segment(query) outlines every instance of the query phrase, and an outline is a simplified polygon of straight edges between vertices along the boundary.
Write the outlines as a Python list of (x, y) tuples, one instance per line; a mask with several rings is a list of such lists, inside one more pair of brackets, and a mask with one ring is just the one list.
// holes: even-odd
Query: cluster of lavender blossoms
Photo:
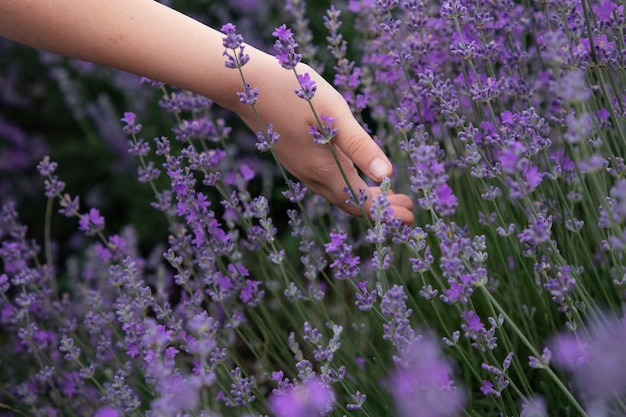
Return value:
[[(308, 73), (298, 73), (300, 60), (307, 60), (331, 79), (357, 118), (395, 162), (394, 176), (383, 181), (380, 194), (370, 204), (369, 219), (351, 217), (311, 193), (280, 166), (272, 148), (280, 139), (271, 121), (259, 118), (256, 132), (238, 131), (208, 99), (144, 79), (163, 94), (158, 106), (172, 123), (172, 130), (150, 140), (142, 137), (150, 121), (125, 112), (121, 128), (137, 166), (137, 179), (154, 194), (149, 210), (162, 214), (167, 241), (140, 245), (136, 224), (112, 231), (98, 207), (91, 206), (67, 187), (53, 157), (44, 157), (37, 166), (44, 195), (59, 214), (46, 216), (46, 231), (59, 216), (74, 222), (84, 244), (63, 258), (50, 232), (37, 242), (21, 222), (18, 205), (3, 197), (0, 213), (0, 416), (195, 417), (238, 416), (386, 416), (409, 417), (550, 416), (614, 417), (626, 415), (626, 320), (623, 313), (626, 296), (626, 22), (625, 5), (615, 0), (474, 1), (352, 0), (332, 5), (321, 19), (325, 32), (312, 31), (304, 0), (288, 0), (285, 10), (294, 23), (274, 29), (276, 60), (300, 85), (292, 94), (307, 102), (318, 123), (302, 134), (333, 152), (333, 115), (317, 114), (314, 104), (317, 86)], [(260, 89), (248, 83), (246, 43), (233, 23), (222, 26), (225, 65), (241, 75), (240, 101), (255, 111)], [(409, 195), (415, 203), (416, 223), (407, 226), (394, 217), (387, 198), (393, 190)], [(365, 194), (347, 183), (346, 200), (364, 210)], [(246, 157), (255, 146), (263, 155), (256, 159)], [(279, 164), (269, 175), (267, 160)]]

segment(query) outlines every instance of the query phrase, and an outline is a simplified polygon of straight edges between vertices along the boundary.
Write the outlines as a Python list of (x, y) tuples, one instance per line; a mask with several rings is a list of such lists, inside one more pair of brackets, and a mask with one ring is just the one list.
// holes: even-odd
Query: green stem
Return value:
[[(540, 358), (541, 354), (537, 350), (530, 342), (516, 324), (506, 312), (504, 308), (500, 305), (492, 294), (482, 285), (481, 289), (483, 293), (499, 313), (502, 314), (506, 322), (529, 350), (533, 356)], [(551, 368), (548, 365), (543, 368), (545, 370), (550, 378), (564, 394), (579, 413), (584, 417), (588, 417), (586, 412), (570, 391)]]

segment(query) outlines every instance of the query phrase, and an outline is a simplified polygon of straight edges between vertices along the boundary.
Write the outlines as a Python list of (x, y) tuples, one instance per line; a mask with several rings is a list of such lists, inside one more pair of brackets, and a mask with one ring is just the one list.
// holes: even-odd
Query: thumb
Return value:
[(383, 177), (390, 177), (392, 173), (392, 164), (382, 150), (353, 117), (347, 118), (339, 118), (345, 122), (338, 126), (337, 136), (333, 139), (333, 143), (367, 176), (373, 180), (378, 182), (382, 181)]

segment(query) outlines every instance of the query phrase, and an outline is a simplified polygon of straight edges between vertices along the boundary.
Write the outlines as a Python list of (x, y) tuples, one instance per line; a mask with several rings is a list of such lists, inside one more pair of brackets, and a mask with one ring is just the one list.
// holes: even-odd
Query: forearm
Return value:
[[(184, 15), (151, 0), (0, 0), (0, 35), (4, 36), (29, 45), (63, 55), (97, 63), (141, 75), (202, 94), (231, 109), (240, 110), (235, 91), (243, 89), (237, 71), (225, 68), (222, 41), (222, 34)], [(246, 50), (252, 57), (250, 65), (259, 68), (265, 67), (273, 58), (262, 52), (248, 46)]]

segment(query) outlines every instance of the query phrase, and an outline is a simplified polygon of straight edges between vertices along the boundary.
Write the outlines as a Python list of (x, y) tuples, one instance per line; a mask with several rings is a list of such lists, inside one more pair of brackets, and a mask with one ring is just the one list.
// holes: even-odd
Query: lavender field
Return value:
[[(302, 134), (333, 151), (334, 121), (314, 109), (315, 82), (294, 67), (302, 59), (340, 90), (356, 118), (392, 159), (395, 173), (380, 184), (381, 194), (367, 202), (363, 191), (346, 184), (346, 199), (362, 216), (351, 216), (312, 192), (281, 166), (272, 146), (282, 139), (271, 129), (272, 120), (261, 120), (256, 131), (206, 98), (156, 81), (0, 41), (0, 416), (299, 417), (329, 416), (398, 417), (617, 417), (626, 415), (626, 260), (626, 14), (623, 0), (342, 0), (333, 4), (289, 0), (213, 2), (163, 2), (224, 32), (224, 65), (241, 74), (240, 101), (254, 108), (259, 93), (248, 82), (245, 42), (271, 52), (301, 87), (293, 93), (309, 103), (318, 123)], [(408, 195), (414, 204), (415, 223), (405, 224), (393, 215), (388, 198), (394, 192)]]

